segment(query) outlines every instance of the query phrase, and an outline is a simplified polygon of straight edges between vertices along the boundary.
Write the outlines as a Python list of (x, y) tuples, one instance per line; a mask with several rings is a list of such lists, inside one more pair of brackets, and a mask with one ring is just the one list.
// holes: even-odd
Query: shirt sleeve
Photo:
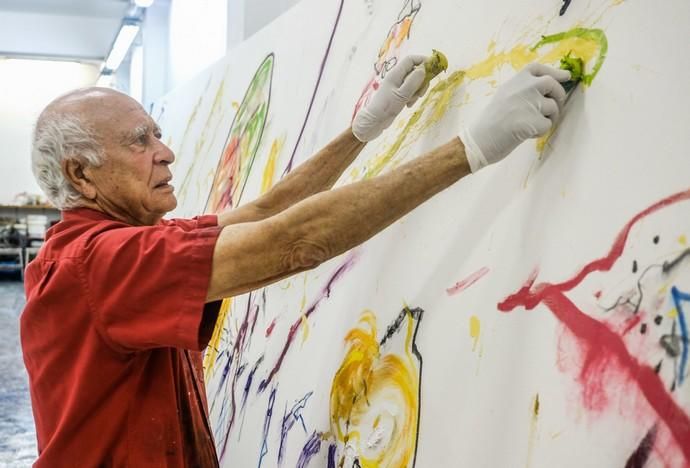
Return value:
[(216, 215), (203, 215), (188, 219), (177, 218), (170, 220), (162, 220), (161, 224), (165, 226), (177, 226), (185, 231), (189, 231), (209, 227), (213, 227), (218, 225), (218, 219)]
[(84, 244), (83, 280), (100, 334), (116, 350), (126, 352), (159, 347), (173, 347), (196, 350), (203, 350), (210, 339), (209, 322), (215, 323), (220, 302), (205, 304), (210, 279), (214, 247), (221, 229), (208, 217), (200, 222), (187, 221), (181, 226), (173, 222), (144, 227), (122, 227), (101, 232)]

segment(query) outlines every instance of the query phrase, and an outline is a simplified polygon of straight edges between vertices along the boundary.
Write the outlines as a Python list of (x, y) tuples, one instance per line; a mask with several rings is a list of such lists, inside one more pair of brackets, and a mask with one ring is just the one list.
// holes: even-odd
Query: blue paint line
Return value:
[(329, 447), (328, 452), (328, 468), (336, 468), (336, 445), (332, 443)]
[(275, 386), (271, 391), (267, 410), (264, 422), (263, 429), (263, 439), (259, 458), (258, 463), (258, 468), (261, 468), (262, 463), (264, 458), (268, 453), (268, 442), (267, 442), (269, 430), (273, 412), (273, 408), (275, 401), (277, 388)]
[(280, 444), (278, 454), (278, 466), (282, 466), (283, 459), (285, 454), (287, 437), (289, 432), (297, 421), (300, 422), (306, 434), (308, 433), (304, 419), (301, 413), (306, 407), (308, 401), (314, 392), (310, 390), (303, 398), (296, 402), (289, 412), (286, 405), (282, 422)]
[(314, 431), (303, 448), (297, 463), (296, 468), (307, 468), (313, 458), (320, 452), (321, 448), (321, 439), (320, 434)]
[(679, 324), (681, 335), (682, 351), (677, 380), (679, 386), (683, 383), (685, 376), (685, 371), (687, 366), (689, 350), (688, 347), (688, 329), (684, 311), (681, 304), (683, 301), (690, 302), (690, 294), (682, 292), (674, 285), (671, 289), (671, 293), (677, 312), (677, 319)]

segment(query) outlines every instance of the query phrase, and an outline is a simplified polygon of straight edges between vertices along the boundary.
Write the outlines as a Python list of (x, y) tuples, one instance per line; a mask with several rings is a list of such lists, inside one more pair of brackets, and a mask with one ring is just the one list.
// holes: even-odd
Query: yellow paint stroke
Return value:
[(474, 80), (491, 77), (501, 66), (509, 65), (516, 70), (520, 70), (537, 58), (537, 54), (526, 45), (517, 45), (507, 51), (495, 52), (495, 42), (491, 43), (489, 49), (489, 55), (482, 61), (466, 69), (467, 79)]
[(303, 312), (305, 308), (307, 299), (307, 285), (308, 273), (304, 273), (302, 277), (303, 279), (303, 292), (300, 305), (300, 312)]
[(400, 29), (396, 39), (395, 38), (396, 44), (395, 42), (396, 47), (400, 47), (400, 46), (405, 39), (409, 37), (410, 29), (412, 25), (413, 19), (406, 17), (400, 26)]
[(225, 322), (232, 303), (232, 298), (227, 298), (222, 301), (221, 305), (212, 336), (207, 347), (204, 355), (203, 364), (206, 379), (210, 378), (217, 356), (221, 338)]
[(237, 111), (238, 109), (239, 111), (240, 104), (236, 101), (232, 101), (231, 104), (232, 108)]
[(673, 319), (677, 318), (678, 316), (678, 312), (676, 308), (672, 308), (667, 314), (667, 317)]
[(273, 185), (274, 178), (277, 159), (280, 154), (285, 142), (285, 136), (278, 138), (273, 141), (263, 173), (261, 187), (261, 194), (266, 193)]
[(683, 246), (687, 246), (688, 241), (685, 235), (681, 235), (680, 237), (679, 235), (678, 242)]
[[(223, 93), (225, 80), (221, 80), (216, 91), (212, 105), (201, 132), (194, 146), (194, 154), (192, 163), (186, 173), (180, 188), (178, 197), (181, 201), (186, 197), (193, 177), (195, 177), (195, 170), (198, 163), (202, 159), (200, 156), (207, 139), (206, 135), (209, 130), (210, 124), (214, 116), (217, 114), (219, 115), (222, 109)], [(220, 119), (217, 120), (212, 139), (215, 138), (220, 123)], [(188, 126), (183, 137), (184, 141), (191, 125), (192, 120), (190, 119)], [(196, 113), (201, 102), (201, 99), (194, 111), (194, 117), (196, 117)]]
[(302, 345), (306, 342), (309, 337), (310, 328), (309, 325), (306, 315), (302, 315), (301, 318), (302, 340)]
[(530, 428), (528, 438), (528, 443), (527, 456), (526, 467), (528, 468), (531, 466), (535, 442), (537, 438), (538, 420), (540, 408), (539, 396), (538, 392), (534, 398), (531, 405), (530, 411), (531, 415), (530, 422)]
[(406, 334), (404, 340), (404, 350), (403, 354), (382, 353), (377, 337), (376, 319), (372, 311), (365, 311), (361, 316), (357, 327), (349, 331), (345, 339), (347, 351), (340, 367), (335, 374), (331, 390), (330, 405), (331, 431), (341, 447), (354, 448), (362, 468), (395, 467), (410, 467), (413, 460), (415, 451), (418, 421), (420, 363), (412, 353), (414, 321), (410, 313), (405, 315)]
[[(418, 135), (442, 119), (450, 106), (451, 100), (455, 92), (464, 80), (464, 71), (455, 71), (447, 79), (439, 81), (427, 94), (421, 104), (419, 109), (413, 113), (391, 147), (383, 153), (371, 159), (368, 169), (362, 178), (367, 179), (376, 176), (389, 164), (411, 135)], [(423, 114), (427, 117), (422, 120)]]
[[(583, 75), (583, 85), (589, 86), (598, 73), (606, 57), (608, 45), (606, 36), (602, 30), (577, 27), (567, 31), (542, 37), (539, 41), (532, 45), (518, 44), (507, 50), (497, 51), (495, 42), (491, 42), (488, 48), (488, 57), (464, 70), (458, 70), (452, 73), (445, 79), (438, 82), (427, 94), (415, 112), (409, 118), (391, 145), (382, 153), (373, 157), (367, 164), (367, 169), (362, 178), (366, 179), (378, 175), (383, 169), (396, 162), (395, 158), (400, 151), (416, 141), (428, 129), (442, 119), (451, 106), (452, 99), (460, 85), (464, 82), (490, 78), (502, 67), (507, 65), (516, 70), (520, 70), (530, 63), (537, 62), (554, 65), (558, 64), (561, 58), (569, 53), (582, 59), (589, 72)], [(537, 142), (537, 149), (542, 152), (554, 130)], [(400, 124), (396, 124), (392, 128), (399, 128)]]
[(475, 352), (476, 348), (480, 335), (480, 320), (477, 316), (473, 315), (469, 319), (470, 325), (469, 331), (471, 339), (473, 337), (473, 342), (472, 351)]

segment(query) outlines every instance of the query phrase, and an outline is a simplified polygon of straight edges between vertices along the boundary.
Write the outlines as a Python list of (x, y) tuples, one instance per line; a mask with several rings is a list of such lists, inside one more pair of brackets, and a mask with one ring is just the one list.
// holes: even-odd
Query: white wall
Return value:
[[(155, 0), (154, 5), (146, 10), (142, 39), (144, 50), (144, 80), (143, 103), (148, 110), (151, 103), (175, 88), (181, 86), (203, 70), (226, 55), (228, 51), (271, 22), (302, 0)], [(126, 84), (118, 87), (125, 91)]]
[(168, 65), (170, 56), (169, 47), (170, 40), (169, 25), (171, 5), (170, 0), (158, 0), (145, 12), (145, 19), (142, 29), (142, 40), (144, 58), (143, 97), (144, 107), (148, 109), (151, 102), (162, 96), (170, 90)]
[(0, 204), (11, 203), (16, 194), (23, 192), (42, 193), (33, 177), (30, 165), (30, 140), (34, 122), (41, 111), (52, 99), (72, 89), (92, 84), (97, 80), (98, 66), (72, 62), (2, 59), (0, 63), (0, 105), (0, 139), (2, 146), (0, 153)]
[(293, 6), (297, 4), (301, 0), (242, 0), (245, 5), (245, 38), (249, 37), (257, 31), (265, 26)]
[(169, 85), (174, 88), (186, 82), (205, 68), (225, 56), (227, 45), (226, 32), (227, 0), (174, 0), (171, 5), (170, 16), (170, 42)]
[(302, 0), (227, 0), (228, 5), (227, 10), (228, 17), (227, 22), (227, 49), (229, 50), (261, 29), (285, 12), (290, 8)]

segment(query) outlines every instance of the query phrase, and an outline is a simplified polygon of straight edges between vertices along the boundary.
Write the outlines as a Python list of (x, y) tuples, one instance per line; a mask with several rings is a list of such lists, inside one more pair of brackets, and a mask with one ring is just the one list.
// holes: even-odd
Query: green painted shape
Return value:
[(270, 94), (274, 64), (274, 54), (269, 54), (259, 66), (246, 92), (235, 118), (235, 122), (230, 131), (230, 141), (234, 138), (240, 139), (240, 145), (243, 138), (248, 138), (247, 153), (242, 154), (242, 147), (238, 147), (237, 151), (240, 151), (238, 194), (232, 193), (233, 205), (238, 203), (246, 184), (255, 160), (267, 118), (270, 101)]
[(582, 80), (584, 75), (584, 63), (582, 59), (578, 57), (574, 57), (570, 55), (570, 51), (566, 56), (562, 57), (560, 61), (560, 68), (569, 71), (571, 74), (571, 81), (577, 82)]
[(582, 82), (589, 86), (598, 73), (606, 58), (608, 49), (608, 40), (603, 30), (599, 29), (579, 28), (580, 27), (563, 32), (545, 36), (530, 49), (533, 51), (545, 45), (555, 43), (567, 39), (575, 37), (592, 40), (598, 42), (600, 47), (599, 51), (599, 55), (592, 69), (592, 73), (586, 74), (583, 69)]

